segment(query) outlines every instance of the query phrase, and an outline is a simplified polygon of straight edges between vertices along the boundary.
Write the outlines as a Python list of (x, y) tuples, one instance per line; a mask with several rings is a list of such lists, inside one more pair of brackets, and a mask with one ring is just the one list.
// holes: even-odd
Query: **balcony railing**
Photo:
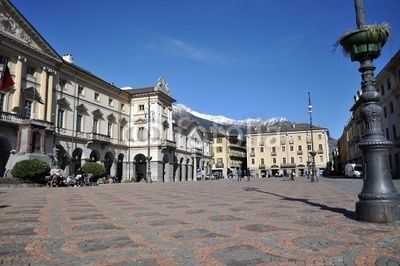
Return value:
[(277, 156), (277, 152), (271, 152), (271, 156)]
[(265, 164), (260, 164), (259, 169), (265, 169), (266, 168)]
[(5, 112), (0, 112), (0, 120), (9, 122), (13, 122), (18, 123), (23, 121), (27, 119), (30, 119), (26, 116), (21, 114), (17, 114)]
[(222, 163), (217, 163), (216, 165), (215, 163), (215, 168), (224, 168), (224, 164)]
[(325, 152), (321, 149), (320, 149), (316, 152), (319, 154), (323, 154)]
[(105, 143), (110, 143), (111, 141), (111, 139), (109, 135), (99, 134), (101, 133), (96, 133), (92, 132), (94, 133), (88, 133), (90, 137), (89, 138), (93, 141), (95, 141)]
[(175, 149), (176, 145), (176, 143), (177, 142), (166, 139), (161, 139), (161, 146), (166, 147), (174, 147)]
[(297, 151), (297, 155), (303, 155), (303, 151)]
[(250, 152), (250, 157), (255, 157), (255, 153), (254, 152)]

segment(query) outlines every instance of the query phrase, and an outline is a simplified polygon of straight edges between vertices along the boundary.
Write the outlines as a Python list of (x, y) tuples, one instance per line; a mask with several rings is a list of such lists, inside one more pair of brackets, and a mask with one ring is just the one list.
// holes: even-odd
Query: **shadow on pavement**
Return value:
[(253, 191), (278, 197), (282, 200), (290, 201), (299, 202), (315, 207), (320, 208), (320, 210), (323, 210), (341, 214), (350, 219), (356, 220), (356, 216), (354, 211), (352, 211), (342, 208), (337, 208), (328, 206), (324, 204), (313, 202), (308, 199), (304, 198), (298, 198), (290, 197), (271, 192), (264, 191), (254, 187), (247, 187), (242, 189), (245, 191), (251, 192)]

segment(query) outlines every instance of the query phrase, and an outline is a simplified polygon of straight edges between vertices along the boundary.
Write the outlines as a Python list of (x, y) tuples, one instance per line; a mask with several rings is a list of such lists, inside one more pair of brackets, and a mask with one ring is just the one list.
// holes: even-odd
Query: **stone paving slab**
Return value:
[(356, 180), (326, 180), (313, 184), (298, 177), (295, 182), (283, 182), (279, 179), (254, 180), (249, 182), (217, 181), (156, 184), (120, 184), (78, 188), (0, 188), (0, 265), (71, 265), (110, 266), (197, 265), (229, 265), (233, 266), (256, 265), (379, 265), (400, 265), (400, 223), (385, 225), (364, 223), (354, 220), (354, 207), (361, 184)]

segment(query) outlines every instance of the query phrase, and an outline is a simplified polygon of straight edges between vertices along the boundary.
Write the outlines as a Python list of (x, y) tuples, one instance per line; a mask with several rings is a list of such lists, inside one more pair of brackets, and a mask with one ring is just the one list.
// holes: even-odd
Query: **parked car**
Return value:
[(362, 165), (353, 163), (349, 163), (345, 165), (345, 176), (348, 177), (356, 177), (358, 178), (362, 176), (362, 172), (363, 170)]

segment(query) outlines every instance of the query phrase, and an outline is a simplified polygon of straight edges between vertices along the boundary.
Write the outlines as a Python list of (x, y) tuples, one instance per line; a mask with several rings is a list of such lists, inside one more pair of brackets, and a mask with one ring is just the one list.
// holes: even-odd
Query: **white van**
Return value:
[(353, 163), (347, 163), (345, 167), (345, 176), (348, 177), (361, 177), (362, 175), (362, 169), (363, 171), (362, 165)]

